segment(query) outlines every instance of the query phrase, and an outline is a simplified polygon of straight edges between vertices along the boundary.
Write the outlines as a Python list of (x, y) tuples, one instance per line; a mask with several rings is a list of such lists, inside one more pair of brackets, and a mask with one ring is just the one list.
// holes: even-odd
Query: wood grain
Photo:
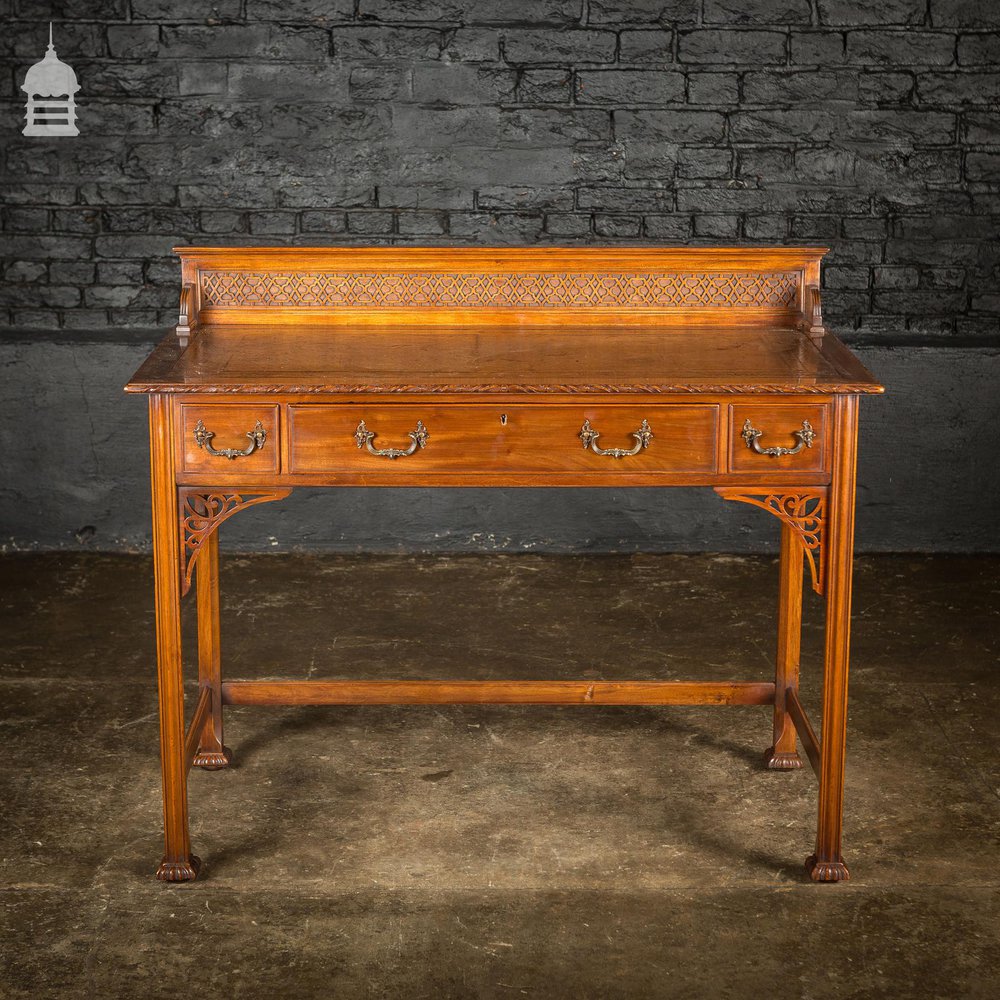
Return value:
[[(761, 403), (740, 402), (729, 405), (730, 440), (728, 470), (732, 472), (779, 471), (815, 471), (827, 468), (828, 453), (827, 434), (827, 406), (799, 400)], [(775, 456), (760, 455), (749, 448), (741, 436), (744, 422), (749, 419), (753, 427), (763, 432), (760, 442), (761, 447), (779, 446), (793, 449), (797, 442), (792, 433), (801, 429), (804, 420), (809, 422), (816, 436), (812, 444), (793, 455)]]
[(265, 310), (272, 321), (305, 324), (328, 321), (369, 324), (416, 320), (421, 313), (438, 323), (464, 322), (473, 314), (479, 322), (495, 324), (593, 322), (641, 323), (668, 316), (687, 322), (713, 325), (742, 313), (745, 317), (773, 321), (793, 311), (810, 325), (815, 311), (808, 287), (817, 285), (819, 262), (827, 249), (819, 247), (641, 248), (406, 248), (306, 247), (222, 248), (176, 247), (182, 262), (182, 283), (196, 286), (199, 322), (255, 322), (254, 315)]
[(180, 545), (178, 501), (175, 483), (173, 428), (168, 397), (153, 395), (150, 399), (150, 439), (158, 692), (165, 854), (157, 870), (157, 878), (166, 881), (187, 881), (196, 878), (199, 862), (191, 852), (188, 817), (187, 784), (187, 757), (184, 727), (184, 702), (180, 616)]
[(305, 393), (484, 395), (490, 393), (538, 395), (708, 393), (784, 393), (879, 392), (882, 388), (861, 365), (821, 346), (790, 323), (755, 326), (716, 325), (707, 330), (682, 326), (562, 325), (555, 327), (524, 325), (508, 328), (471, 325), (436, 327), (420, 323), (388, 325), (373, 331), (363, 327), (265, 325), (203, 325), (185, 352), (177, 352), (176, 339), (169, 336), (127, 386), (130, 392)]
[(768, 705), (774, 702), (774, 684), (769, 682), (695, 682), (675, 681), (655, 682), (557, 681), (333, 681), (312, 680), (308, 681), (235, 681), (222, 683), (222, 696), (225, 704), (242, 705), (393, 705), (416, 704), (662, 705)]
[[(331, 473), (365, 474), (474, 473), (488, 467), (494, 473), (640, 472), (661, 471), (713, 473), (716, 469), (715, 443), (718, 430), (718, 407), (709, 405), (610, 407), (582, 406), (524, 406), (488, 407), (438, 403), (406, 406), (356, 402), (344, 405), (291, 405), (288, 411), (288, 474)], [(420, 420), (428, 432), (427, 444), (410, 456), (389, 460), (357, 447), (354, 434), (361, 421), (376, 435), (373, 448), (405, 448), (411, 444), (407, 436)], [(585, 419), (600, 433), (599, 447), (631, 448), (636, 444), (632, 435), (646, 419), (653, 433), (649, 446), (630, 456), (616, 460), (584, 448), (580, 434)]]
[(232, 756), (224, 744), (222, 700), (221, 695), (221, 643), (218, 545), (218, 531), (212, 531), (199, 552), (197, 578), (198, 651), (199, 685), (211, 693), (210, 710), (202, 724), (192, 765), (207, 769), (216, 769), (228, 766)]
[(212, 713), (212, 689), (206, 686), (199, 689), (199, 696), (192, 719), (191, 724), (186, 735), (184, 745), (184, 756), (185, 772), (189, 771), (194, 762), (206, 723), (210, 722)]
[[(193, 879), (200, 864), (189, 848), (186, 776), (190, 765), (225, 766), (221, 705), (342, 704), (773, 705), (771, 764), (775, 770), (797, 766), (796, 732), (820, 778), (816, 849), (806, 866), (817, 882), (848, 878), (841, 851), (857, 411), (858, 397), (883, 387), (823, 325), (819, 289), (822, 248), (465, 248), (183, 248), (179, 327), (157, 347), (125, 388), (149, 395), (160, 726), (166, 854), (156, 874), (168, 882)], [(713, 486), (723, 497), (754, 504), (782, 519), (780, 602), (775, 682), (222, 680), (216, 531), (222, 522), (243, 508), (283, 497), (299, 485), (334, 486)], [(797, 697), (803, 551), (827, 605), (821, 746)], [(200, 698), (185, 739), (179, 604), (198, 558)], [(747, 448), (740, 431), (746, 419), (765, 435), (763, 444), (787, 447), (807, 419), (816, 437), (795, 455), (762, 455)], [(418, 420), (429, 436), (407, 456), (375, 455), (354, 439), (362, 420), (375, 448), (405, 448)], [(604, 448), (627, 450), (645, 425), (634, 454), (599, 455), (579, 436), (586, 419)], [(241, 455), (259, 420), (263, 438)], [(213, 434), (211, 454), (198, 423)]]
[(850, 877), (841, 853), (847, 713), (849, 645), (853, 560), (858, 398), (844, 395), (837, 400), (835, 410), (833, 479), (829, 491), (826, 532), (826, 619), (823, 685), (822, 739), (820, 759), (820, 789), (816, 849), (805, 863), (813, 881), (842, 881)]
[[(184, 472), (209, 473), (220, 467), (232, 466), (238, 461), (241, 474), (276, 473), (279, 469), (280, 442), (279, 411), (277, 405), (256, 403), (252, 405), (205, 406), (181, 405), (177, 408), (178, 425), (177, 434), (179, 469)], [(266, 435), (263, 445), (250, 454), (233, 459), (217, 456), (198, 444), (194, 432), (200, 421), (213, 436), (208, 444), (216, 450), (230, 449), (245, 450), (251, 443), (247, 436), (259, 421)]]
[(790, 523), (782, 521), (779, 573), (779, 594), (778, 629), (775, 668), (775, 700), (773, 716), (773, 742), (766, 755), (767, 766), (774, 770), (792, 770), (801, 767), (801, 760), (797, 752), (796, 728), (787, 706), (787, 690), (798, 688), (800, 660), (804, 547), (799, 536)]
[(788, 715), (792, 721), (796, 731), (812, 767), (817, 777), (821, 777), (821, 766), (820, 741), (816, 734), (809, 718), (802, 705), (795, 687), (790, 686), (785, 693), (785, 703)]

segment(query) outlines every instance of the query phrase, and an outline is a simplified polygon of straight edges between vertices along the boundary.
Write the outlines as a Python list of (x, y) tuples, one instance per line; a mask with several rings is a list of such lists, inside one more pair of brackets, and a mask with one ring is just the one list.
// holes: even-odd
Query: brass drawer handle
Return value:
[(194, 438), (199, 448), (203, 448), (211, 455), (232, 460), (251, 455), (254, 451), (262, 448), (266, 440), (267, 433), (260, 420), (257, 421), (253, 430), (245, 433), (250, 440), (250, 444), (244, 449), (215, 449), (210, 442), (215, 436), (214, 432), (208, 431), (200, 418), (194, 429)]
[(788, 448), (777, 446), (762, 448), (758, 442), (763, 432), (753, 427), (748, 417), (744, 423), (741, 435), (749, 449), (758, 454), (773, 457), (778, 457), (798, 454), (804, 446), (811, 448), (816, 435), (809, 421), (803, 419), (801, 429), (792, 432), (794, 437), (798, 439), (798, 443), (792, 448)]
[(619, 459), (637, 454), (643, 449), (648, 447), (653, 436), (647, 420), (643, 419), (639, 428), (631, 434), (636, 440), (635, 446), (630, 449), (615, 448), (605, 449), (599, 447), (597, 443), (601, 433), (592, 428), (589, 419), (585, 420), (579, 435), (585, 450), (589, 448), (596, 454)]
[(354, 435), (358, 449), (365, 447), (372, 455), (394, 459), (414, 454), (418, 448), (424, 448), (429, 437), (428, 433), (422, 421), (418, 420), (415, 430), (408, 432), (408, 436), (411, 440), (410, 446), (405, 449), (396, 449), (392, 448), (376, 449), (372, 443), (376, 432), (369, 431), (362, 419)]

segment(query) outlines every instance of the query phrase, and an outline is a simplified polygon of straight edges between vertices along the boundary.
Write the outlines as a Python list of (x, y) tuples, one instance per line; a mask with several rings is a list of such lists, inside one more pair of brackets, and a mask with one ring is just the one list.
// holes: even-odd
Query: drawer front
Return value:
[(795, 403), (730, 404), (730, 443), (729, 472), (818, 471), (825, 469), (828, 449), (828, 408), (825, 404)]
[[(441, 473), (498, 472), (616, 472), (715, 472), (719, 408), (714, 405), (607, 406), (375, 405), (356, 404), (309, 404), (288, 406), (288, 470), (291, 474), (419, 472)], [(600, 449), (636, 452), (619, 457), (596, 453)], [(393, 457), (371, 453), (388, 450), (412, 453)], [(588, 421), (588, 448), (580, 435)]]
[(280, 449), (278, 409), (276, 405), (183, 404), (179, 407), (180, 459), (183, 472), (244, 473), (278, 473)]

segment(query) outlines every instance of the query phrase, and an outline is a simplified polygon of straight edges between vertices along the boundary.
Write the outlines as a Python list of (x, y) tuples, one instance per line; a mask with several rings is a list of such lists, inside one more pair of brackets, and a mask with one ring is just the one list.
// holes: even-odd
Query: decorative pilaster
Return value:
[(789, 492), (776, 492), (730, 487), (715, 487), (715, 491), (726, 500), (738, 501), (754, 505), (773, 514), (790, 527), (804, 547), (814, 591), (820, 595), (824, 593), (825, 560), (824, 556), (827, 497), (827, 487), (811, 487)]
[(283, 499), (290, 494), (292, 488), (261, 489), (244, 492), (208, 491), (197, 488), (179, 488), (181, 551), (182, 596), (190, 590), (194, 566), (203, 545), (221, 523), (242, 509), (256, 504)]

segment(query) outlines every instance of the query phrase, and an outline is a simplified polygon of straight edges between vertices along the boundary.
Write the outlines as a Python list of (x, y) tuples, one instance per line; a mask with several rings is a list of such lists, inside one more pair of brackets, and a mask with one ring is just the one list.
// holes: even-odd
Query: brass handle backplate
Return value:
[(759, 441), (764, 432), (753, 427), (749, 417), (744, 423), (741, 435), (749, 449), (758, 454), (773, 457), (789, 456), (799, 453), (803, 447), (811, 448), (816, 435), (809, 421), (803, 419), (801, 429), (793, 431), (793, 437), (798, 438), (798, 443), (792, 448), (776, 446), (762, 448)]
[(589, 419), (585, 420), (579, 435), (585, 450), (588, 448), (598, 455), (607, 456), (618, 459), (638, 454), (643, 448), (648, 448), (653, 435), (647, 421), (643, 419), (639, 428), (631, 434), (636, 440), (635, 446), (630, 449), (616, 448), (602, 449), (597, 443), (601, 433), (592, 428)]
[(267, 434), (260, 420), (257, 421), (253, 430), (246, 433), (246, 437), (250, 439), (250, 444), (244, 449), (215, 449), (211, 443), (215, 433), (207, 430), (202, 420), (199, 419), (194, 429), (194, 437), (198, 447), (203, 448), (211, 455), (232, 460), (251, 455), (254, 451), (262, 448), (266, 440)]
[(376, 433), (366, 429), (365, 421), (361, 420), (354, 434), (358, 449), (366, 448), (372, 455), (394, 459), (414, 454), (418, 448), (425, 448), (429, 435), (422, 421), (418, 420), (415, 430), (408, 432), (408, 436), (411, 440), (410, 446), (405, 449), (386, 448), (377, 450), (372, 443)]

